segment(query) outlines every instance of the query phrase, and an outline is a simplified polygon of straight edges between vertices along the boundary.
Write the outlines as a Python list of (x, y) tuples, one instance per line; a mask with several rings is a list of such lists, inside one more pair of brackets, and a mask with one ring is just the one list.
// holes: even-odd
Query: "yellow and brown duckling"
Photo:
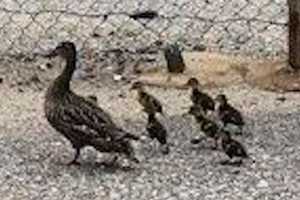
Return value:
[(163, 125), (156, 119), (155, 114), (149, 114), (148, 117), (148, 121), (146, 126), (146, 130), (147, 130), (149, 136), (152, 140), (155, 139), (159, 142), (162, 148), (161, 149), (163, 154), (168, 154), (169, 152), (169, 147), (167, 143), (167, 131)]
[(223, 94), (219, 94), (216, 98), (216, 104), (217, 102), (216, 110), (218, 117), (223, 123), (224, 127), (228, 124), (233, 124), (239, 127), (242, 134), (242, 129), (245, 123), (241, 113), (236, 109), (228, 103), (227, 97)]
[[(205, 116), (204, 112), (202, 107), (200, 106), (192, 105), (188, 113), (193, 115), (200, 126), (201, 131), (209, 138), (213, 139), (214, 143), (213, 149), (217, 149), (218, 145), (219, 132), (219, 128), (218, 124), (211, 120), (206, 117)], [(202, 139), (201, 138), (199, 139), (192, 139), (191, 142), (192, 144), (196, 144), (200, 143)]]
[(131, 147), (130, 140), (136, 140), (139, 138), (131, 134), (126, 132), (119, 128), (112, 120), (109, 114), (107, 113), (93, 102), (83, 97), (76, 94), (71, 90), (70, 85), (73, 73), (76, 68), (76, 48), (74, 43), (66, 41), (59, 44), (47, 57), (51, 58), (59, 56), (66, 62), (65, 67), (62, 72), (52, 83), (47, 90), (44, 105), (44, 109), (45, 115), (50, 125), (69, 140), (76, 152), (73, 160), (68, 164), (79, 164), (77, 160), (79, 158), (81, 149), (86, 146), (92, 146), (100, 152), (112, 152), (124, 154), (130, 159), (137, 162), (137, 160), (134, 155), (133, 147)]
[[(220, 131), (220, 135), (221, 145), (222, 149), (225, 153), (230, 159), (229, 161), (232, 161), (232, 159), (236, 158), (240, 159), (238, 161), (238, 164), (242, 164), (243, 159), (249, 159), (255, 162), (254, 160), (250, 158), (245, 149), (243, 145), (238, 141), (232, 138), (229, 132), (225, 130), (221, 130), (223, 131)], [(224, 164), (229, 163), (228, 161), (224, 161), (226, 162), (221, 162)]]
[(213, 99), (209, 95), (205, 93), (200, 90), (200, 86), (199, 81), (195, 78), (190, 78), (185, 85), (192, 88), (192, 92), (190, 98), (194, 105), (198, 105), (202, 107), (204, 112), (207, 113), (207, 111), (214, 111), (215, 107), (215, 103)]
[(143, 111), (150, 115), (151, 114), (159, 113), (163, 115), (164, 115), (163, 110), (162, 103), (161, 105), (160, 101), (150, 94), (145, 91), (141, 82), (136, 82), (132, 84), (131, 90), (137, 90), (138, 94), (138, 101), (143, 108)]

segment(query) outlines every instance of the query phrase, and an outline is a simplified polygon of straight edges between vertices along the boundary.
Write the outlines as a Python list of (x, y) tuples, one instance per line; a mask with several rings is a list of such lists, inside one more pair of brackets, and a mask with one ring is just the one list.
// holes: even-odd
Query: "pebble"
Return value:
[(116, 75), (113, 75), (113, 79), (116, 81), (121, 81), (123, 78), (123, 76), (118, 74), (114, 74)]
[(265, 180), (263, 179), (262, 181), (261, 179), (257, 185), (258, 188), (264, 188), (269, 187), (269, 183)]

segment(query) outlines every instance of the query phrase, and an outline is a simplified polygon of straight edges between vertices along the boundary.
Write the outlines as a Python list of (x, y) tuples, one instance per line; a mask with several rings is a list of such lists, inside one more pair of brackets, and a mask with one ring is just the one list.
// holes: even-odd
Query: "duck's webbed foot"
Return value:
[(77, 165), (77, 166), (80, 165), (80, 164), (81, 163), (76, 160), (72, 160), (71, 162), (67, 163), (68, 166)]
[(75, 151), (76, 149), (75, 155), (73, 160), (66, 164), (69, 166), (74, 165), (80, 165), (80, 162), (77, 161), (78, 157), (79, 159), (80, 153), (80, 149), (76, 148)]

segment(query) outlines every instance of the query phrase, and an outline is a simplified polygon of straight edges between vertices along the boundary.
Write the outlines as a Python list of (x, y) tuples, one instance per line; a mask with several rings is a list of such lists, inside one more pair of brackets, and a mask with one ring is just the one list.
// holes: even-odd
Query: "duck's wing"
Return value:
[(227, 149), (230, 154), (234, 156), (247, 158), (248, 156), (248, 155), (243, 145), (239, 142), (235, 140), (231, 139), (228, 143), (227, 145)]
[(207, 94), (203, 92), (202, 92), (198, 89), (194, 89), (192, 93), (191, 99), (194, 104), (198, 104), (203, 106), (203, 104), (205, 104), (204, 106), (209, 108), (210, 109), (214, 109), (215, 105), (214, 100)]
[(228, 109), (229, 114), (232, 122), (233, 122), (239, 125), (244, 125), (244, 121), (242, 115), (238, 110), (231, 106), (229, 106)]
[(248, 153), (247, 153), (245, 148), (244, 147), (240, 142), (233, 140), (233, 145), (237, 155), (245, 158), (248, 157)]
[(70, 125), (75, 126), (82, 126), (86, 130), (90, 129), (97, 132), (99, 137), (109, 137), (113, 139), (125, 137), (129, 137), (133, 136), (133, 135), (124, 131), (118, 127), (112, 120), (109, 114), (107, 113), (101, 108), (94, 103), (90, 102), (79, 96), (73, 96), (72, 101), (67, 104), (65, 104), (63, 108), (61, 108), (62, 113), (61, 114)]

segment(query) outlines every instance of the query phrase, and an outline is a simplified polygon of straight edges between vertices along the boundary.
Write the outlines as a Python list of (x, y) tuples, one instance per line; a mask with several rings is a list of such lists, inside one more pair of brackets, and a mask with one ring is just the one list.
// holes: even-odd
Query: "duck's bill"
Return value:
[(58, 53), (56, 49), (55, 49), (51, 51), (44, 56), (47, 58), (52, 58), (58, 56)]

